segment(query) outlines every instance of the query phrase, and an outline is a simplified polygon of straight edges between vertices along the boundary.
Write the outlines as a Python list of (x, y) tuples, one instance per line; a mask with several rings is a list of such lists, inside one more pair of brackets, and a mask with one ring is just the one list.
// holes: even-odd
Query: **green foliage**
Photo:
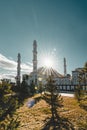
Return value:
[[(8, 83), (6, 84), (2, 83), (1, 85), (0, 83), (0, 128), (3, 130), (13, 130), (13, 125), (10, 125), (10, 128), (8, 128), (9, 124), (13, 124), (13, 121), (15, 126), (17, 123), (17, 119), (15, 123), (15, 119), (13, 117), (17, 108), (18, 108), (18, 98), (17, 97), (12, 95), (12, 91), (11, 88)], [(15, 127), (16, 129), (16, 126)]]
[(85, 110), (87, 111), (87, 95), (86, 95), (84, 96), (83, 96), (79, 103), (79, 106)]
[[(87, 93), (86, 88), (87, 90), (86, 86), (87, 88), (87, 62), (86, 62), (83, 68), (79, 73), (78, 80), (79, 81), (79, 85), (77, 86), (76, 87), (75, 92), (75, 96), (79, 103), (79, 106), (87, 111)], [(84, 86), (81, 85), (84, 85), (85, 90), (84, 88), (84, 91), (82, 87)]]
[(35, 85), (33, 81), (32, 80), (30, 87), (30, 91), (33, 96), (36, 92), (35, 87)]
[(38, 92), (41, 93), (42, 93), (43, 89), (44, 91), (42, 84), (42, 82), (40, 82), (38, 88)]
[(83, 121), (82, 121), (78, 123), (79, 129), (80, 130), (87, 130), (87, 120)]
[(87, 73), (87, 61), (84, 66), (84, 69)]
[(52, 115), (53, 124), (55, 124), (56, 117), (57, 119), (58, 117), (58, 107), (62, 107), (62, 103), (63, 101), (61, 97), (61, 95), (59, 95), (57, 88), (56, 84), (55, 86), (55, 81), (53, 79), (52, 75), (50, 76), (49, 77), (47, 81), (46, 90), (43, 96), (43, 100), (44, 98), (45, 100), (50, 106), (51, 111)]
[[(81, 70), (80, 72), (79, 70), (78, 81), (79, 82), (78, 86), (76, 86), (75, 92), (75, 96), (78, 101), (82, 100), (86, 93), (87, 81), (87, 61), (84, 66)], [(83, 90), (82, 85), (84, 86), (85, 90)]]
[(24, 80), (21, 85), (20, 90), (20, 94), (24, 97), (31, 95), (30, 94), (30, 88), (26, 82), (25, 80)]
[(0, 128), (3, 130), (17, 130), (18, 127), (20, 123), (20, 121), (18, 121), (18, 118), (12, 118), (14, 117), (11, 118), (7, 117), (7, 120), (6, 120), (0, 124)]
[(75, 97), (79, 102), (81, 100), (84, 94), (81, 86), (79, 84), (77, 87), (76, 85), (75, 92)]

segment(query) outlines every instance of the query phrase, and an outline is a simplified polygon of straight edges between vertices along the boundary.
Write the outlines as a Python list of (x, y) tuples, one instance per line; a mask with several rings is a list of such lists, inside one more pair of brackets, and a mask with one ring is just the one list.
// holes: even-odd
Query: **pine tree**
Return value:
[(32, 95), (34, 95), (36, 91), (35, 89), (35, 85), (33, 81), (32, 81), (30, 85), (30, 91)]
[(30, 88), (28, 84), (27, 84), (25, 80), (23, 80), (21, 84), (20, 91), (20, 95), (24, 98), (28, 97), (30, 94)]
[(87, 62), (86, 62), (83, 68), (84, 77), (85, 89), (86, 94), (87, 92)]
[(5, 83), (1, 84), (0, 85), (0, 128), (3, 130), (15, 130), (15, 128), (17, 128), (19, 124), (19, 122), (14, 117), (15, 112), (18, 107), (18, 101), (17, 97), (12, 96), (12, 92), (10, 88), (9, 84)]
[[(82, 100), (86, 92), (87, 88), (86, 89), (87, 85), (87, 61), (84, 66), (81, 70), (80, 72), (79, 70), (78, 80), (79, 84), (76, 86), (75, 93), (75, 97), (76, 97), (78, 101)], [(84, 91), (83, 89), (82, 85), (83, 86), (85, 87)]]
[(43, 89), (42, 82), (40, 82), (38, 88), (38, 92), (41, 93), (42, 93)]
[(63, 101), (61, 97), (61, 95), (59, 95), (57, 87), (55, 84), (55, 80), (54, 82), (53, 77), (52, 75), (50, 76), (49, 77), (47, 80), (46, 90), (43, 96), (43, 98), (50, 106), (52, 117), (52, 121), (54, 128), (55, 126), (55, 122), (57, 118), (58, 120), (59, 115), (58, 114), (58, 108), (61, 107), (62, 107), (62, 103)]

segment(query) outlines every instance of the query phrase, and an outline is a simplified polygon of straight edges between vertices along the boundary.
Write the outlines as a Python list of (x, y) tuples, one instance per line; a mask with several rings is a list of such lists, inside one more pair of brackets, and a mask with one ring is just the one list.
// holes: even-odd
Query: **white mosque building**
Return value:
[[(25, 74), (22, 76), (22, 79), (26, 81), (27, 84), (29, 85), (33, 82), (37, 87), (41, 82), (43, 86), (46, 84), (48, 76), (52, 73), (54, 79), (56, 84), (60, 90), (61, 91), (74, 91), (75, 87), (75, 86), (79, 84), (79, 79), (78, 77), (80, 72), (82, 68), (78, 68), (73, 71), (72, 72), (72, 76), (69, 74), (67, 74), (66, 67), (66, 60), (64, 57), (64, 73), (63, 75), (59, 73), (55, 70), (51, 68), (52, 69), (47, 69), (43, 67), (37, 68), (37, 44), (36, 40), (34, 40), (33, 45), (33, 70), (29, 75)], [(84, 85), (84, 82), (81, 83), (82, 86), (84, 90), (87, 90), (87, 73), (85, 74), (86, 80)], [(84, 75), (83, 76), (84, 78)]]

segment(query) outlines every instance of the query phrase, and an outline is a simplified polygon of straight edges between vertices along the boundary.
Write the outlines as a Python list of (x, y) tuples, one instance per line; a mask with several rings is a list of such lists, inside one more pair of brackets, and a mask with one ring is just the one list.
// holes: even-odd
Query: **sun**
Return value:
[(56, 55), (56, 49), (51, 50), (53, 51), (47, 50), (45, 50), (41, 51), (38, 59), (38, 63), (39, 67), (44, 67), (44, 68), (49, 70), (52, 69), (56, 69), (58, 65), (57, 64), (57, 60), (58, 62)]
[(47, 68), (52, 68), (54, 66), (52, 58), (48, 57), (44, 57), (46, 58), (43, 58), (43, 66), (45, 66)]

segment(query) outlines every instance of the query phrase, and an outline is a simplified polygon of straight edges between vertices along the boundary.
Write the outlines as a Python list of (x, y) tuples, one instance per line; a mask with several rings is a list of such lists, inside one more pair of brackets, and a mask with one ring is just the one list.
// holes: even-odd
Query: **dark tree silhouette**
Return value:
[(30, 85), (30, 91), (32, 95), (34, 95), (36, 91), (35, 89), (35, 85), (33, 81), (32, 81)]
[(23, 80), (21, 84), (20, 90), (20, 94), (24, 97), (31, 95), (30, 94), (30, 88), (28, 84), (27, 84), (25, 80)]

